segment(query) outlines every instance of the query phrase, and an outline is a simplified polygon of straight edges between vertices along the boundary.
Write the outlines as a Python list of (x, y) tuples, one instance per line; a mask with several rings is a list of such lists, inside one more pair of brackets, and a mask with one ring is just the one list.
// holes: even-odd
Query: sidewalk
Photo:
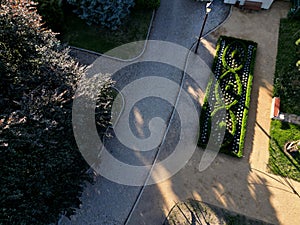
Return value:
[[(81, 198), (82, 202), (81, 207), (71, 219), (63, 218), (60, 224), (86, 224), (90, 225), (109, 224), (124, 224), (135, 203), (141, 189), (141, 187), (135, 187), (118, 184), (110, 181), (100, 176), (96, 176), (94, 185), (88, 184)], [(156, 14), (151, 34), (150, 39), (174, 42), (187, 48), (191, 47), (199, 33), (205, 13), (205, 4), (189, 0), (161, 0), (161, 5)], [(134, 111), (130, 126), (139, 139), (150, 136), (148, 124), (153, 117), (159, 117), (165, 121), (169, 121), (170, 117), (179, 89), (178, 87), (168, 90), (170, 98), (169, 104), (156, 98), (148, 98), (134, 106), (139, 110)], [(135, 80), (149, 76), (155, 76), (169, 79), (178, 84), (180, 84), (182, 72), (176, 68), (167, 65), (159, 64), (144, 63), (131, 66), (115, 74), (113, 78), (116, 82), (116, 86), (121, 89)], [(157, 147), (147, 152), (138, 154), (125, 146), (115, 137), (106, 140), (106, 146), (114, 156), (131, 165), (147, 165), (151, 164), (157, 152)], [(229, 6), (224, 4), (219, 1), (215, 1), (212, 11), (210, 15), (211, 19), (207, 22), (205, 32), (213, 29), (223, 21), (227, 16), (230, 10)], [(159, 224), (163, 222), (164, 216), (153, 211), (153, 214), (149, 215), (152, 219), (150, 221), (148, 216), (145, 220), (140, 213), (139, 208), (133, 213), (137, 215), (129, 219), (127, 224)], [(134, 88), (136, 93), (143, 92), (149, 84), (146, 83)], [(148, 196), (147, 202), (155, 202), (156, 198), (161, 197), (156, 195)], [(153, 51), (149, 45), (145, 53), (145, 57)], [(176, 135), (169, 138), (168, 142), (177, 142)], [(184, 57), (178, 60), (184, 67)], [(208, 62), (212, 61), (213, 56), (207, 57)], [(172, 128), (176, 129), (176, 122)], [(131, 99), (124, 99), (127, 102)], [(168, 148), (164, 150), (168, 153)], [(114, 135), (113, 131), (109, 131)]]

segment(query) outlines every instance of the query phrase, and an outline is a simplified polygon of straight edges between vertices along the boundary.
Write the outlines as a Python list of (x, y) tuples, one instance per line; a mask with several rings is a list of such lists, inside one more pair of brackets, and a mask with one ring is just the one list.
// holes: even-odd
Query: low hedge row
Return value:
[[(210, 80), (206, 92), (206, 96), (200, 118), (200, 135), (198, 145), (205, 148), (209, 140), (211, 129), (211, 118), (215, 115), (215, 111), (219, 110), (221, 106), (226, 108), (226, 130), (223, 142), (222, 143), (221, 151), (238, 157), (242, 157), (243, 153), (244, 144), (250, 99), (257, 44), (254, 42), (225, 36), (221, 36), (217, 44), (217, 50), (212, 69), (214, 76)], [(212, 99), (213, 101), (209, 103), (208, 99)], [(212, 81), (217, 80), (216, 84)], [(221, 89), (219, 93), (219, 88)]]

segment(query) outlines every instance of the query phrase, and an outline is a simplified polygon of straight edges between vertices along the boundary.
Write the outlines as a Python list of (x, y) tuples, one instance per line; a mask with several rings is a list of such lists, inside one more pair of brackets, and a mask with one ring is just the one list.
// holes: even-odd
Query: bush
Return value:
[(61, 32), (63, 28), (64, 15), (62, 7), (62, 0), (36, 0), (38, 3), (37, 8), (38, 12), (42, 17), (44, 22), (46, 22), (46, 26), (50, 28), (54, 31), (57, 32)]
[[(295, 45), (299, 38), (300, 22), (299, 20), (289, 19), (281, 19), (280, 26), (278, 44), (278, 49), (276, 61), (276, 67), (274, 81), (274, 91), (273, 96), (280, 97), (280, 109), (282, 112), (300, 115), (300, 105), (298, 104), (300, 93), (299, 85), (300, 83), (299, 68), (295, 65), (300, 57), (299, 46)], [(300, 139), (300, 126), (275, 120), (271, 122), (270, 135), (271, 136), (269, 148), (270, 154), (268, 166), (271, 172), (286, 177), (288, 177), (300, 182), (300, 160), (294, 162), (284, 151), (284, 145), (288, 142)]]
[[(296, 40), (298, 41), (295, 42), (295, 44), (297, 47), (297, 55), (299, 58), (300, 54), (300, 38)], [(296, 63), (296, 66), (300, 72), (300, 61), (299, 59)]]
[(300, 19), (300, 12), (299, 1), (295, 0), (291, 0), (291, 8), (289, 12), (288, 11), (288, 16), (289, 18)]
[(82, 19), (86, 20), (88, 24), (98, 24), (104, 27), (112, 30), (116, 30), (121, 24), (124, 18), (130, 14), (130, 10), (134, 5), (134, 0), (116, 0), (112, 1), (104, 0), (67, 0), (68, 2), (76, 7), (75, 11)]
[[(200, 120), (200, 135), (198, 145), (202, 147), (206, 147), (210, 133), (210, 122), (215, 113), (220, 109), (220, 106), (224, 101), (226, 110), (226, 130), (221, 149), (224, 152), (241, 158), (243, 152), (246, 129), (250, 99), (253, 75), (256, 51), (257, 44), (253, 42), (229, 37), (221, 36), (217, 45), (217, 52), (214, 61), (212, 70), (213, 70), (215, 77), (210, 79), (206, 92), (206, 96), (209, 96), (217, 101), (208, 107), (208, 98), (206, 97), (202, 108)], [(217, 79), (217, 85), (212, 85), (213, 79)], [(222, 94), (219, 94), (219, 88), (220, 90)]]
[(299, 37), (300, 21), (298, 20), (285, 19), (281, 19), (280, 26), (280, 37), (278, 43), (278, 52), (277, 56), (274, 83), (274, 96), (280, 96), (280, 109), (282, 112), (300, 115), (300, 104), (296, 104), (299, 100), (299, 93), (300, 81), (299, 70), (296, 64), (300, 57), (300, 51), (299, 46), (295, 45), (295, 44)]
[(136, 5), (141, 8), (152, 9), (153, 9), (153, 10), (158, 8), (160, 5), (160, 0), (136, 0)]
[(47, 224), (56, 222), (62, 212), (71, 215), (80, 204), (79, 197), (82, 191), (83, 183), (90, 180), (90, 176), (85, 173), (88, 167), (77, 148), (72, 129), (72, 101), (76, 87), (76, 82), (84, 74), (84, 69), (75, 62), (62, 47), (51, 31), (42, 28), (41, 18), (36, 12), (33, 4), (28, 0), (17, 1), (9, 0), (2, 0), (0, 7), (0, 90), (0, 145), (1, 155), (0, 174), (1, 178), (0, 187), (1, 204), (0, 209), (0, 224)]

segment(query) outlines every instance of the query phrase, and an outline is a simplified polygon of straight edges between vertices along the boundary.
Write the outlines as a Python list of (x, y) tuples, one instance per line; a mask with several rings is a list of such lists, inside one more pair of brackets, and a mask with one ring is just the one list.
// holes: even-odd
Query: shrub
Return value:
[[(300, 38), (296, 40), (298, 41), (295, 42), (295, 44), (297, 47), (297, 55), (299, 58), (300, 54)], [(300, 69), (300, 61), (299, 59), (296, 63), (296, 67), (297, 67), (299, 71)]]
[(2, 0), (0, 7), (0, 90), (0, 145), (1, 155), (0, 174), (1, 178), (0, 187), (0, 224), (47, 224), (56, 222), (62, 211), (70, 216), (79, 205), (79, 197), (83, 187), (83, 183), (90, 180), (90, 176), (85, 173), (88, 167), (77, 148), (72, 129), (72, 104), (77, 80), (84, 74), (84, 68), (80, 67), (68, 54), (67, 50), (64, 50), (51, 31), (42, 28), (41, 18), (36, 12), (33, 4), (28, 0), (17, 1), (9, 0)]
[[(217, 53), (213, 65), (213, 70), (215, 77), (210, 79), (205, 95), (217, 100), (217, 101), (208, 107), (208, 101), (206, 97), (202, 109), (200, 120), (200, 135), (198, 143), (199, 146), (204, 147), (207, 145), (210, 132), (210, 127), (209, 129), (211, 119), (220, 108), (221, 101), (225, 103), (226, 113), (226, 130), (221, 149), (223, 152), (240, 157), (242, 156), (246, 128), (252, 83), (255, 59), (256, 49), (257, 44), (253, 42), (229, 37), (221, 36), (217, 45)], [(217, 85), (213, 85), (212, 80), (217, 79)], [(219, 126), (223, 126), (224, 124), (219, 124)], [(219, 89), (222, 94), (220, 94)]]
[(294, 104), (299, 101), (299, 87), (300, 82), (299, 69), (296, 64), (300, 57), (300, 48), (295, 44), (299, 38), (300, 20), (294, 20), (288, 19), (284, 18), (286, 19), (281, 19), (280, 26), (280, 37), (278, 43), (278, 50), (274, 82), (274, 91), (273, 96), (280, 96), (280, 109), (282, 112), (300, 115), (300, 104)]
[[(300, 115), (300, 105), (298, 104), (299, 100), (300, 92), (299, 86), (300, 82), (299, 69), (295, 65), (300, 57), (299, 46), (295, 45), (299, 38), (300, 22), (299, 20), (290, 19), (281, 19), (280, 24), (277, 55), (276, 62), (276, 67), (274, 81), (274, 91), (273, 96), (280, 97), (280, 109), (282, 112)], [(284, 145), (288, 142), (300, 139), (300, 126), (276, 120), (271, 122), (270, 133), (270, 144), (269, 146), (270, 154), (268, 166), (272, 173), (291, 178), (299, 182), (300, 182), (300, 160), (296, 161), (292, 159), (284, 151)]]
[(51, 28), (53, 31), (57, 32), (61, 32), (63, 27), (64, 15), (62, 7), (62, 0), (36, 0), (38, 3), (37, 8), (38, 12), (42, 17), (43, 21), (46, 22), (47, 27)]
[(153, 9), (153, 10), (158, 8), (160, 5), (160, 0), (136, 0), (136, 5), (141, 8), (152, 9)]
[(134, 5), (134, 0), (116, 0), (112, 1), (104, 0), (66, 0), (73, 5), (77, 7), (75, 11), (82, 19), (86, 20), (88, 24), (98, 24), (104, 27), (112, 30), (116, 30), (121, 24), (124, 18), (130, 14), (130, 10)]
[(289, 12), (288, 11), (288, 16), (289, 18), (300, 19), (300, 12), (299, 1), (295, 0), (291, 0), (291, 8)]

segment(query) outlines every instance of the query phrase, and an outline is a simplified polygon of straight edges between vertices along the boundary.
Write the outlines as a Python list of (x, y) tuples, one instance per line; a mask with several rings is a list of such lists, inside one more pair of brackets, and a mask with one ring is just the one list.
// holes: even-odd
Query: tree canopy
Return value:
[(68, 50), (63, 47), (51, 31), (43, 28), (41, 18), (36, 11), (35, 5), (29, 0), (2, 0), (0, 7), (0, 150), (1, 154), (0, 173), (1, 178), (0, 187), (0, 224), (47, 224), (57, 221), (61, 213), (72, 214), (80, 202), (79, 197), (82, 191), (82, 183), (92, 178), (85, 173), (88, 167), (77, 148), (72, 129), (72, 103), (78, 79), (84, 74), (84, 68), (79, 66), (68, 54)]
[(134, 0), (116, 0), (112, 1), (102, 0), (67, 0), (68, 2), (76, 7), (75, 11), (82, 19), (86, 20), (88, 24), (98, 24), (104, 27), (112, 30), (116, 30), (121, 24), (124, 18), (130, 14), (130, 9), (134, 6), (135, 2)]

